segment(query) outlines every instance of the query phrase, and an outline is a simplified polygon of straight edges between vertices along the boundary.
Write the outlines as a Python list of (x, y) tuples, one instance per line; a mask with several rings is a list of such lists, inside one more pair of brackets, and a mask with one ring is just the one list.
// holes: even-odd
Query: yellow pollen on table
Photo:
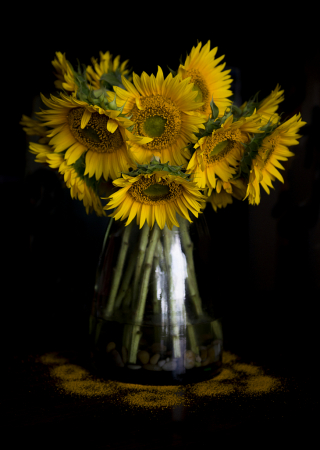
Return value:
[(264, 395), (271, 392), (286, 391), (286, 381), (266, 374), (261, 367), (254, 364), (241, 362), (240, 358), (228, 351), (223, 351), (223, 366), (221, 372), (216, 376), (209, 380), (188, 385), (162, 386), (133, 384), (96, 378), (86, 369), (78, 365), (70, 363), (68, 359), (55, 353), (45, 354), (37, 361), (49, 366), (51, 378), (55, 381), (57, 390), (70, 395), (91, 398), (103, 398), (107, 401), (116, 405), (137, 409), (157, 410), (175, 407), (181, 405), (195, 405), (205, 397), (230, 397), (230, 395), (253, 397)]
[(77, 141), (86, 146), (89, 150), (101, 153), (112, 153), (118, 150), (124, 143), (122, 136), (118, 127), (113, 134), (107, 130), (108, 117), (102, 114), (96, 113), (92, 113), (91, 118), (84, 129), (81, 128), (81, 121), (85, 108), (75, 108), (70, 110), (68, 117), (68, 122), (70, 127), (70, 131)]
[(155, 175), (149, 177), (142, 177), (135, 183), (132, 186), (128, 191), (128, 194), (132, 196), (135, 201), (146, 204), (150, 205), (161, 204), (165, 204), (174, 200), (175, 198), (180, 197), (183, 188), (178, 184), (174, 182), (169, 182), (165, 179), (157, 179)]
[(145, 97), (140, 98), (143, 109), (138, 109), (136, 105), (131, 112), (132, 114), (132, 119), (135, 123), (133, 134), (148, 137), (153, 137), (153, 141), (143, 145), (146, 149), (161, 152), (161, 149), (166, 148), (174, 143), (180, 132), (181, 126), (181, 115), (179, 110), (171, 100), (165, 98), (160, 95)]

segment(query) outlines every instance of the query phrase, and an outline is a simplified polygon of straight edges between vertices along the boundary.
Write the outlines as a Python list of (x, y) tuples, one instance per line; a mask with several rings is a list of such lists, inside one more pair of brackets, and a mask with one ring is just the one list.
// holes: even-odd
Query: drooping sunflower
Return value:
[[(283, 91), (278, 83), (275, 89), (271, 94), (259, 102), (254, 98), (248, 102), (247, 101), (242, 104), (240, 108), (243, 112), (251, 103), (251, 108), (256, 108), (256, 113), (261, 115), (261, 119), (262, 125), (269, 123), (274, 124), (278, 122), (280, 118), (279, 114), (277, 112), (279, 105), (284, 99)], [(258, 95), (257, 93), (255, 97)]]
[(173, 165), (184, 165), (190, 158), (189, 150), (184, 148), (188, 143), (197, 141), (196, 134), (203, 125), (206, 119), (204, 115), (194, 113), (203, 103), (194, 100), (198, 93), (192, 90), (194, 84), (189, 84), (190, 79), (181, 80), (180, 76), (173, 77), (171, 73), (164, 79), (162, 70), (159, 66), (157, 75), (148, 76), (144, 71), (140, 77), (133, 72), (133, 84), (122, 77), (123, 84), (127, 90), (114, 86), (117, 104), (124, 107), (123, 113), (132, 115), (132, 120), (136, 123), (132, 132), (127, 133), (134, 159), (140, 164), (149, 163), (153, 155), (159, 157), (162, 163), (168, 162)]
[(261, 114), (262, 122), (265, 123), (269, 122), (272, 124), (276, 123), (280, 118), (276, 111), (278, 110), (279, 105), (284, 99), (284, 90), (280, 90), (281, 88), (278, 83), (275, 89), (271, 94), (261, 101), (258, 106), (257, 110), (257, 114)]
[(196, 101), (200, 101), (205, 103), (198, 109), (208, 116), (210, 113), (210, 102), (212, 99), (219, 110), (219, 117), (223, 116), (226, 109), (232, 102), (228, 99), (232, 94), (230, 87), (233, 80), (229, 74), (232, 70), (227, 70), (223, 71), (225, 63), (218, 65), (225, 55), (215, 59), (218, 47), (210, 50), (210, 39), (201, 49), (202, 43), (198, 43), (197, 47), (193, 47), (190, 54), (186, 58), (184, 64), (179, 66), (178, 73), (184, 78), (191, 77), (190, 82), (194, 84), (193, 88), (197, 93)]
[(270, 135), (263, 139), (261, 147), (259, 148), (257, 156), (253, 159), (249, 177), (249, 181), (246, 196), (250, 204), (260, 204), (260, 183), (268, 195), (270, 192), (269, 187), (274, 188), (272, 183), (276, 178), (282, 182), (284, 182), (282, 175), (277, 169), (285, 169), (279, 161), (287, 161), (289, 156), (294, 156), (293, 152), (289, 151), (288, 147), (299, 144), (298, 139), (302, 136), (298, 134), (299, 129), (307, 123), (301, 120), (301, 113), (294, 115), (294, 116), (276, 128)]
[(63, 174), (66, 185), (70, 190), (70, 194), (73, 199), (77, 199), (83, 202), (87, 215), (94, 210), (98, 216), (107, 216), (104, 210), (99, 196), (91, 186), (87, 182), (87, 177), (82, 176), (81, 171), (77, 170), (77, 165), (68, 165), (64, 158), (62, 153), (56, 153), (53, 151), (51, 146), (37, 143), (29, 143), (30, 152), (36, 155), (35, 161), (46, 164), (53, 169), (58, 169), (59, 173)]
[(47, 137), (48, 131), (48, 130), (42, 123), (37, 120), (32, 119), (25, 115), (22, 115), (22, 119), (21, 119), (20, 123), (23, 127), (23, 129), (26, 133), (27, 135), (32, 136), (39, 136), (39, 138), (38, 142), (41, 144), (47, 144), (50, 140), (51, 139)]
[(202, 137), (195, 146), (196, 150), (189, 162), (186, 173), (192, 174), (192, 178), (199, 188), (203, 189), (207, 188), (216, 189), (217, 178), (224, 182), (228, 182), (236, 173), (236, 169), (243, 154), (244, 149), (241, 143), (247, 143), (251, 133), (260, 133), (259, 128), (261, 125), (260, 115), (254, 114), (249, 117), (243, 117), (233, 123), (233, 115), (229, 116), (219, 129), (213, 131), (211, 135)]
[(103, 74), (107, 74), (110, 72), (115, 72), (118, 70), (124, 76), (128, 75), (129, 71), (126, 67), (129, 60), (124, 61), (120, 65), (120, 55), (113, 59), (109, 51), (103, 54), (100, 50), (100, 63), (93, 57), (91, 59), (93, 67), (87, 65), (86, 71), (86, 75), (89, 82), (93, 87), (94, 89), (98, 89), (101, 87), (100, 80)]
[(54, 81), (55, 87), (59, 90), (65, 89), (64, 90), (72, 93), (76, 93), (78, 88), (75, 80), (71, 64), (66, 58), (65, 55), (60, 52), (56, 52), (56, 56), (52, 63), (56, 71), (56, 75), (58, 79)]
[(87, 215), (88, 213), (94, 210), (98, 216), (106, 216), (106, 214), (101, 203), (99, 195), (86, 183), (85, 178), (80, 177), (78, 173), (74, 167), (70, 167), (65, 161), (59, 166), (59, 172), (63, 174), (66, 185), (70, 189), (70, 193), (71, 197), (82, 201), (85, 207)]
[(109, 197), (111, 199), (104, 209), (108, 210), (116, 208), (110, 216), (121, 220), (127, 219), (126, 226), (136, 217), (137, 224), (142, 228), (146, 220), (151, 229), (156, 221), (162, 230), (166, 224), (170, 230), (174, 226), (180, 227), (176, 217), (176, 213), (190, 221), (189, 210), (196, 218), (204, 206), (206, 197), (202, 195), (196, 185), (185, 177), (163, 170), (157, 170), (150, 173), (141, 173), (135, 176), (131, 176), (127, 174), (122, 174), (122, 178), (113, 181), (114, 185), (121, 188)]
[(41, 96), (43, 101), (50, 109), (38, 113), (45, 126), (53, 128), (47, 136), (51, 138), (49, 142), (57, 153), (65, 152), (64, 158), (69, 166), (76, 161), (85, 153), (85, 171), (84, 175), (95, 176), (97, 180), (103, 175), (105, 180), (118, 178), (121, 172), (135, 166), (127, 149), (125, 129), (133, 124), (125, 117), (119, 117), (120, 111), (103, 109), (97, 105), (91, 105), (73, 97), (69, 97), (61, 93), (61, 98), (51, 96), (51, 100)]
[(225, 208), (229, 204), (233, 204), (233, 197), (239, 200), (245, 199), (247, 185), (243, 179), (236, 179), (229, 182), (222, 182), (221, 180), (217, 180), (216, 189), (209, 189), (205, 192), (208, 197), (207, 201), (210, 202), (216, 213), (218, 208)]

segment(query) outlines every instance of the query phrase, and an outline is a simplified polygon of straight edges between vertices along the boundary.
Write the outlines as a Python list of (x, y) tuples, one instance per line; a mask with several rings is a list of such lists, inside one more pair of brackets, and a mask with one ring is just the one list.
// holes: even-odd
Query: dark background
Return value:
[(57, 51), (65, 52), (69, 61), (90, 64), (90, 58), (108, 50), (115, 56), (119, 54), (139, 76), (141, 72), (156, 73), (159, 64), (166, 73), (166, 66), (176, 70), (181, 53), (183, 58), (199, 40), (204, 44), (210, 39), (212, 47), (218, 46), (217, 57), (225, 55), (224, 60), (236, 79), (236, 101), (243, 102), (260, 90), (262, 99), (279, 83), (285, 91), (285, 100), (278, 109), (286, 118), (300, 112), (307, 125), (301, 129), (302, 137), (298, 146), (291, 148), (297, 155), (285, 164), (284, 185), (276, 181), (270, 196), (262, 192), (261, 205), (253, 206), (237, 201), (217, 213), (210, 211), (210, 226), (217, 249), (212, 257), (212, 300), (219, 303), (224, 321), (225, 345), (232, 350), (268, 364), (284, 366), (290, 372), (302, 370), (306, 361), (312, 365), (317, 341), (320, 263), (319, 188), (319, 141), (317, 133), (320, 127), (320, 57), (311, 14), (271, 11), (257, 14), (254, 20), (244, 11), (212, 6), (187, 10), (182, 4), (183, 11), (173, 14), (166, 9), (160, 15), (151, 8), (146, 17), (140, 8), (116, 8), (96, 11), (54, 14), (47, 11), (38, 20), (27, 10), (18, 10), (19, 24), (10, 35), (4, 37), (3, 104), (1, 163), (2, 251), (4, 262), (2, 300), (6, 352), (8, 356), (51, 351), (61, 348), (80, 348), (85, 344), (96, 266), (107, 221), (93, 215), (87, 216), (81, 203), (72, 199), (55, 172), (33, 162), (25, 134), (19, 124), (22, 114), (31, 116), (37, 108), (39, 91), (46, 95), (54, 90), (54, 71), (51, 63)]

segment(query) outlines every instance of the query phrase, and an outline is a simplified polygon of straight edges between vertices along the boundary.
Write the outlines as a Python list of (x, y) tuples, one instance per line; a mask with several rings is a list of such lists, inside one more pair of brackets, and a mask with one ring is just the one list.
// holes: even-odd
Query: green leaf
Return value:
[(161, 163), (155, 159), (152, 159), (149, 164), (145, 164), (143, 165), (137, 164), (137, 169), (133, 171), (127, 172), (121, 172), (127, 174), (133, 177), (146, 174), (151, 174), (157, 172), (164, 171), (181, 177), (187, 179), (191, 178), (189, 174), (185, 174), (182, 170), (183, 165), (179, 166), (173, 166), (169, 165), (169, 162)]
[(121, 81), (121, 80), (118, 79), (115, 72), (108, 72), (110, 73), (106, 73), (101, 76), (100, 80), (106, 81), (109, 85), (113, 86), (117, 86), (123, 89), (125, 89)]
[(214, 120), (217, 119), (217, 118), (219, 114), (219, 110), (217, 106), (215, 104), (213, 100), (213, 96), (212, 95), (212, 100), (210, 102), (210, 106), (212, 113), (212, 117)]
[(224, 115), (220, 120), (220, 127), (227, 119), (228, 118), (232, 115), (232, 109), (230, 109), (230, 110), (227, 114), (226, 111)]
[(233, 114), (239, 116), (243, 115), (242, 114), (242, 110), (238, 107), (236, 105), (232, 104), (231, 109)]
[(167, 66), (173, 77), (175, 77), (177, 75), (177, 71), (175, 71), (169, 68), (171, 67)]
[(227, 146), (229, 142), (227, 139), (226, 141), (220, 142), (216, 145), (210, 153), (210, 157), (218, 154), (222, 151), (223, 151), (226, 146)]
[(116, 95), (115, 93), (114, 99), (110, 102), (108, 104), (109, 109), (112, 110), (117, 110), (118, 108), (116, 102)]
[(134, 128), (135, 125), (134, 124), (126, 129), (129, 131), (132, 132)]

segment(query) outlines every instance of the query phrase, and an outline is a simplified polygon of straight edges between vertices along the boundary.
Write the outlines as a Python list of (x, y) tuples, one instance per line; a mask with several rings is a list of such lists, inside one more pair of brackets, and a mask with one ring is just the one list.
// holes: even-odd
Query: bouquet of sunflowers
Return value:
[[(215, 211), (232, 203), (234, 198), (256, 205), (260, 204), (260, 184), (268, 194), (276, 178), (283, 182), (279, 169), (285, 168), (280, 164), (294, 154), (287, 148), (298, 144), (299, 130), (305, 123), (298, 114), (283, 122), (277, 113), (278, 105), (284, 98), (279, 85), (262, 101), (256, 95), (238, 108), (229, 98), (232, 94), (230, 70), (224, 70), (225, 64), (220, 64), (224, 56), (216, 58), (217, 48), (211, 49), (209, 40), (205, 46), (199, 43), (179, 66), (165, 77), (161, 68), (153, 75), (131, 73), (127, 68), (128, 61), (120, 63), (120, 57), (113, 58), (109, 52), (100, 53), (100, 60), (92, 59), (92, 65), (73, 67), (63, 54), (57, 52), (53, 64), (56, 71), (55, 87), (59, 92), (49, 98), (41, 97), (47, 109), (37, 113), (40, 121), (23, 116), (21, 122), (27, 134), (39, 136), (38, 143), (30, 142), (30, 151), (36, 155), (36, 161), (47, 164), (61, 173), (72, 197), (82, 201), (88, 213), (94, 210), (97, 215), (104, 216), (109, 209), (111, 221), (126, 220), (116, 260), (111, 264), (108, 289), (104, 289), (104, 300), (99, 303), (99, 313), (93, 313), (96, 342), (101, 338), (104, 321), (114, 319), (118, 311), (124, 307), (130, 310), (131, 318), (124, 327), (122, 342), (117, 347), (113, 340), (104, 341), (117, 366), (133, 368), (154, 366), (153, 370), (177, 371), (179, 357), (183, 359), (184, 369), (207, 366), (218, 360), (216, 347), (209, 358), (209, 351), (219, 334), (199, 292), (189, 228), (192, 218), (198, 219), (209, 201)], [(156, 353), (141, 346), (142, 328), (149, 297), (154, 312), (163, 317), (165, 309), (171, 329), (170, 359), (164, 358), (166, 345), (159, 346)], [(190, 308), (178, 301), (175, 293), (176, 273), (173, 269), (177, 249), (173, 251), (175, 239), (172, 231), (179, 229), (181, 258), (185, 261), (185, 288), (190, 300)], [(212, 338), (205, 353), (195, 329), (194, 318), (211, 324)], [(181, 317), (184, 317), (188, 331), (187, 348), (181, 348)], [(115, 187), (107, 198), (103, 196), (103, 189), (110, 179)], [(167, 298), (167, 307), (157, 300), (159, 296)], [(166, 275), (166, 282), (161, 282), (161, 273)], [(154, 276), (154, 283), (161, 295), (151, 285)], [(149, 344), (149, 349), (158, 342)]]

